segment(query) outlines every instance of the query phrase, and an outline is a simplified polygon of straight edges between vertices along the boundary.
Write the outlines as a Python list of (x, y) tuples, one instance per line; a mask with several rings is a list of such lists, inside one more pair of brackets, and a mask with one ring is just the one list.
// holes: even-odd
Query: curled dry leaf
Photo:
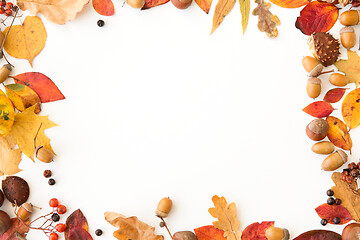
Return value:
[(194, 229), (194, 231), (198, 240), (226, 240), (226, 238), (224, 236), (224, 231), (216, 228), (214, 226), (210, 225), (206, 226), (205, 226)]
[(309, 3), (311, 1), (309, 0), (269, 0), (273, 3), (281, 7), (286, 8), (297, 8), (305, 5)]
[(315, 1), (311, 1), (300, 13), (300, 17), (298, 17), (295, 25), (303, 34), (310, 35), (315, 32), (326, 32), (330, 30), (334, 25), (338, 19), (339, 11), (337, 7), (334, 4), (330, 3)]
[(171, 0), (145, 0), (145, 3), (143, 7), (142, 6), (142, 10), (144, 10), (158, 6), (168, 3)]
[(358, 88), (349, 93), (345, 98), (342, 104), (342, 115), (347, 126), (351, 129), (355, 128), (360, 125), (360, 89)]
[(348, 210), (344, 207), (340, 205), (335, 205), (337, 204), (330, 205), (326, 203), (325, 203), (316, 208), (315, 210), (321, 219), (326, 219), (328, 223), (333, 224), (334, 224), (333, 221), (335, 217), (338, 217), (340, 219), (340, 223), (338, 224), (342, 225), (347, 223), (352, 220), (353, 220)]
[(1, 136), (0, 137), (0, 176), (5, 175), (12, 175), (17, 173), (21, 171), (18, 166), (21, 160), (21, 151), (18, 149), (13, 149), (8, 142), (5, 137)]
[(346, 125), (339, 119), (335, 117), (331, 116), (330, 116), (325, 120), (328, 122), (329, 128), (328, 134), (327, 136), (332, 143), (336, 146), (345, 150), (351, 150), (352, 146), (352, 140), (349, 133)]
[(335, 88), (330, 90), (325, 94), (324, 99), (324, 101), (330, 103), (335, 103), (341, 100), (341, 99), (345, 93), (346, 89), (344, 88)]
[(33, 15), (40, 13), (44, 15), (46, 19), (57, 24), (64, 24), (68, 21), (74, 20), (76, 16), (84, 7), (90, 0), (17, 0), (17, 4), (21, 10), (27, 10)]
[(0, 135), (7, 135), (10, 131), (13, 125), (15, 118), (15, 113), (12, 102), (10, 100), (4, 93), (1, 89), (0, 92)]
[[(42, 21), (39, 17), (35, 16), (27, 16), (24, 21), (22, 25), (14, 25), (11, 29), (4, 44), (4, 48), (7, 53), (12, 56), (16, 58), (23, 59), (27, 59), (32, 67), (32, 60), (43, 50), (47, 37), (47, 33), (44, 26)], [(10, 28), (11, 27), (7, 27), (4, 32), (4, 36)]]
[(235, 4), (236, 0), (219, 0), (216, 6), (215, 11), (213, 18), (213, 23), (211, 33), (212, 34), (218, 27), (223, 21), (224, 19), (233, 8)]
[(16, 218), (12, 218), (11, 221), (11, 226), (4, 234), (0, 235), (0, 240), (14, 240), (25, 239), (26, 235), (26, 234), (29, 230), (29, 229), (28, 225), (30, 224), (30, 220), (29, 219), (25, 221), (24, 222), (24, 223)]
[(110, 16), (114, 15), (114, 6), (112, 1), (110, 0), (94, 0), (92, 1), (93, 7), (98, 14), (105, 16)]
[(310, 104), (308, 106), (303, 109), (303, 111), (310, 115), (314, 117), (321, 118), (329, 116), (333, 111), (334, 109), (331, 104), (328, 103), (324, 101), (318, 101)]
[(265, 32), (269, 38), (274, 38), (278, 36), (278, 30), (276, 26), (280, 25), (280, 21), (278, 17), (270, 12), (269, 9), (272, 5), (269, 3), (265, 3), (264, 0), (255, 0), (255, 1), (258, 5), (253, 11), (253, 15), (257, 16), (259, 17), (258, 22), (258, 27), (261, 32)]
[(340, 240), (342, 239), (340, 234), (337, 233), (332, 231), (322, 230), (313, 230), (304, 233), (293, 239), (296, 240)]
[(212, 0), (195, 0), (195, 1), (200, 8), (207, 14), (208, 14), (212, 3)]
[[(86, 218), (80, 209), (79, 209), (75, 211), (67, 218), (66, 223), (67, 227), (64, 233), (65, 237), (65, 239), (68, 239), (69, 234), (71, 230), (76, 228), (80, 228), (87, 232), (88, 232), (89, 226), (88, 228), (88, 223)], [(79, 234), (82, 234), (80, 230), (75, 230), (75, 233), (73, 234), (80, 232)]]
[(340, 60), (335, 63), (335, 65), (338, 69), (339, 71), (344, 72), (350, 82), (356, 84), (356, 87), (359, 87), (360, 83), (360, 56), (354, 51), (349, 50), (347, 51), (348, 59), (346, 60)]
[(240, 5), (240, 9), (242, 18), (242, 24), (243, 34), (244, 34), (248, 24), (250, 12), (250, 0), (239, 0)]
[(229, 240), (240, 240), (241, 235), (240, 226), (240, 222), (237, 218), (237, 214), (235, 202), (228, 205), (226, 199), (223, 197), (219, 198), (216, 194), (212, 199), (213, 202), (215, 207), (213, 208), (209, 208), (209, 212), (213, 217), (218, 219), (218, 221), (214, 221), (213, 223), (214, 227), (220, 229), (224, 231), (224, 237), (225, 237)]
[(274, 225), (275, 222), (273, 221), (265, 221), (261, 223), (254, 223), (246, 227), (243, 232), (241, 240), (252, 240), (254, 239), (259, 240), (267, 240), (265, 233), (268, 228)]

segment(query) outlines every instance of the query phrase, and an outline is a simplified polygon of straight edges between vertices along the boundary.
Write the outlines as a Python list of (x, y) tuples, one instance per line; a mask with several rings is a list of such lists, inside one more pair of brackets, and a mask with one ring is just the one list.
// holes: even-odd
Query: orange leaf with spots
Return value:
[(328, 103), (324, 101), (316, 101), (318, 102), (313, 102), (303, 109), (303, 111), (314, 117), (321, 118), (329, 116), (333, 111), (334, 109), (331, 104)]
[(93, 7), (98, 14), (105, 16), (110, 16), (114, 15), (114, 6), (112, 1), (110, 0), (94, 0), (92, 1)]
[(145, 0), (145, 5), (143, 6), (141, 10), (145, 10), (151, 8), (161, 5), (168, 3), (171, 0)]
[(205, 226), (194, 229), (194, 231), (198, 240), (226, 240), (226, 238), (222, 235), (224, 235), (224, 231), (216, 228), (214, 226), (210, 225), (206, 226)]
[(330, 205), (326, 203), (325, 203), (316, 208), (315, 210), (321, 219), (326, 219), (328, 223), (333, 224), (334, 224), (333, 221), (335, 217), (338, 217), (340, 219), (340, 223), (338, 224), (342, 225), (347, 223), (353, 219), (350, 214), (348, 210), (344, 207), (340, 205), (335, 205), (337, 204)]
[(346, 89), (344, 88), (335, 88), (330, 90), (325, 94), (324, 99), (324, 101), (330, 103), (335, 103), (341, 100), (341, 99), (345, 93)]
[(325, 120), (327, 121), (329, 125), (329, 129), (328, 134), (327, 136), (332, 143), (336, 146), (345, 150), (351, 150), (352, 146), (352, 140), (348, 131), (347, 127), (344, 122), (337, 118), (332, 116), (330, 116)]
[(195, 1), (200, 8), (207, 14), (208, 14), (212, 3), (212, 0), (195, 0)]
[(360, 89), (358, 88), (349, 93), (345, 98), (342, 104), (342, 115), (347, 126), (351, 129), (355, 128), (360, 125)]
[(265, 221), (261, 223), (254, 223), (246, 227), (243, 232), (241, 240), (267, 240), (265, 233), (268, 228), (274, 225), (275, 222), (273, 221)]
[(269, 0), (273, 3), (281, 7), (286, 8), (297, 8), (305, 5), (309, 3), (311, 1), (309, 0)]

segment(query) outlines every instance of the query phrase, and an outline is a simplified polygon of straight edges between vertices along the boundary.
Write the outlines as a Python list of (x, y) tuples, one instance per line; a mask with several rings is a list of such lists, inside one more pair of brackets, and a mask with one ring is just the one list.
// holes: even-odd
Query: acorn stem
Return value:
[(322, 72), (317, 76), (321, 76), (320, 75), (329, 73), (334, 72), (334, 70), (330, 70), (328, 71)]

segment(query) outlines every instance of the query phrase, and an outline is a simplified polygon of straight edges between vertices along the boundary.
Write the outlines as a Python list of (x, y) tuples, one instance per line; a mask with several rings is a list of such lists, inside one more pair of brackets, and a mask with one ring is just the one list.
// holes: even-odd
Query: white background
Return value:
[[(49, 114), (51, 119), (60, 126), (47, 131), (57, 155), (55, 162), (49, 165), (37, 161), (35, 165), (25, 156), (20, 166), (25, 170), (19, 174), (29, 181), (31, 189), (31, 203), (45, 208), (39, 214), (48, 211), (47, 203), (50, 198), (56, 197), (72, 211), (80, 207), (88, 219), (92, 235), (96, 228), (104, 229), (104, 235), (95, 239), (111, 239), (114, 228), (104, 221), (103, 212), (114, 211), (130, 216), (135, 215), (154, 227), (169, 240), (165, 230), (158, 228), (159, 221), (153, 213), (161, 197), (169, 196), (173, 199), (174, 208), (167, 220), (171, 231), (189, 230), (212, 223), (213, 219), (207, 211), (212, 206), (211, 197), (216, 194), (236, 203), (242, 229), (256, 221), (276, 220), (276, 226), (288, 228), (293, 237), (311, 229), (332, 229), (341, 233), (342, 227), (322, 226), (314, 209), (327, 200), (326, 190), (332, 186), (331, 173), (322, 171), (320, 166), (324, 157), (315, 155), (310, 149), (313, 142), (305, 135), (305, 127), (313, 118), (302, 112), (302, 108), (313, 101), (306, 96), (307, 74), (300, 65), (302, 57), (310, 54), (306, 43), (308, 38), (293, 26), (301, 9), (284, 9), (274, 6), (270, 9), (280, 17), (279, 37), (273, 40), (257, 30), (257, 17), (251, 16), (246, 34), (242, 36), (240, 11), (238, 2), (214, 34), (210, 36), (215, 1), (208, 16), (195, 3), (187, 10), (177, 10), (171, 3), (145, 11), (138, 11), (115, 0), (116, 15), (102, 18), (88, 4), (76, 20), (63, 26), (54, 25), (43, 18), (48, 34), (46, 46), (39, 56), (35, 58), (33, 70), (44, 73), (54, 81), (66, 97), (66, 100), (44, 104), (42, 114)], [(357, 161), (359, 157), (359, 128), (351, 132), (354, 144), (351, 160)], [(17, 66), (14, 74), (32, 70), (26, 60), (9, 59)], [(57, 184), (51, 188), (41, 173), (52, 168)], [(44, 238), (40, 232), (30, 231), (29, 239)], [(327, 76), (322, 76), (324, 84), (321, 98), (329, 88)], [(96, 26), (97, 19), (105, 19), (106, 25), (102, 29)], [(338, 24), (333, 30), (337, 38), (339, 28)], [(334, 115), (339, 116), (339, 109)]]

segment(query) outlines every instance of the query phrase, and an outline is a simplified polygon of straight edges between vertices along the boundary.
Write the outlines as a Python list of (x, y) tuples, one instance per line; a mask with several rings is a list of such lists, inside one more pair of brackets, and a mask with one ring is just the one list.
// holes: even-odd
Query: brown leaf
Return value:
[(212, 27), (211, 34), (215, 31), (222, 22), (224, 19), (232, 9), (234, 7), (236, 0), (219, 0), (216, 6), (215, 11), (213, 18), (213, 23)]
[(67, 218), (66, 223), (67, 227), (64, 233), (65, 237), (65, 239), (68, 239), (69, 233), (73, 228), (81, 228), (85, 230), (86, 232), (89, 229), (87, 220), (80, 209), (79, 209), (75, 211)]
[(216, 194), (212, 199), (213, 202), (215, 207), (213, 208), (209, 208), (209, 212), (213, 217), (218, 219), (218, 221), (214, 221), (213, 223), (214, 227), (220, 229), (224, 231), (224, 237), (225, 237), (229, 240), (239, 240), (241, 239), (240, 222), (237, 218), (237, 212), (235, 203), (232, 203), (228, 205), (226, 199), (223, 197), (219, 198)]
[[(0, 240), (18, 240), (26, 237), (26, 233), (30, 230), (29, 229), (25, 224), (26, 224), (28, 225), (30, 222), (30, 220), (29, 219), (25, 221), (25, 223), (24, 225), (23, 222), (22, 222), (16, 218), (12, 218), (11, 221), (11, 226), (4, 234), (0, 235)], [(19, 237), (21, 236), (22, 238)]]
[(109, 223), (115, 227), (120, 228), (113, 233), (114, 237), (120, 240), (162, 240), (165, 238), (160, 235), (155, 235), (154, 230), (156, 228), (152, 227), (141, 221), (135, 216), (127, 218), (120, 214), (109, 212), (104, 213), (105, 218)]
[(360, 125), (360, 89), (358, 88), (349, 93), (345, 98), (342, 104), (342, 115), (347, 126), (351, 129), (355, 128)]
[(327, 136), (332, 143), (336, 146), (345, 150), (351, 150), (352, 146), (352, 140), (350, 135), (347, 129), (347, 126), (339, 119), (335, 117), (331, 116), (330, 116), (325, 120), (327, 121), (329, 125), (329, 129), (328, 134)]
[(339, 71), (344, 72), (350, 83), (355, 83), (358, 88), (360, 84), (360, 56), (355, 51), (347, 50), (348, 59), (346, 60), (340, 60), (335, 63), (335, 65), (338, 69)]
[(266, 33), (268, 37), (273, 38), (277, 37), (278, 35), (277, 25), (280, 25), (280, 21), (278, 17), (270, 12), (269, 9), (272, 5), (269, 3), (265, 3), (264, 0), (255, 0), (255, 1), (258, 5), (253, 11), (253, 15), (258, 16), (259, 16), (258, 23), (258, 27), (261, 32), (265, 32)]
[(21, 151), (18, 149), (13, 149), (9, 144), (6, 138), (2, 136), (0, 136), (0, 176), (5, 175), (12, 175), (17, 173), (21, 171), (18, 166), (21, 160)]
[(74, 227), (69, 230), (68, 237), (67, 239), (70, 240), (93, 240), (93, 239), (89, 233), (89, 232), (84, 229), (80, 227)]

